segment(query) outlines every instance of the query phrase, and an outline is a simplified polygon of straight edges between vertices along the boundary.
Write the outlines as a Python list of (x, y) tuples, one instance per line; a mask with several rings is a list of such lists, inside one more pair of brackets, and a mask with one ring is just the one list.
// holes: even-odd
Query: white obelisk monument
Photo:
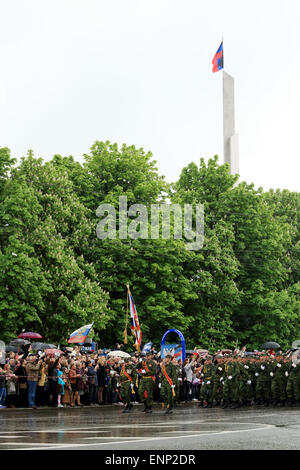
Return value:
[(239, 156), (238, 135), (235, 131), (235, 113), (234, 90), (234, 80), (232, 76), (231, 76), (223, 70), (223, 131), (224, 153), (224, 162), (229, 163), (230, 167), (230, 174), (239, 174)]

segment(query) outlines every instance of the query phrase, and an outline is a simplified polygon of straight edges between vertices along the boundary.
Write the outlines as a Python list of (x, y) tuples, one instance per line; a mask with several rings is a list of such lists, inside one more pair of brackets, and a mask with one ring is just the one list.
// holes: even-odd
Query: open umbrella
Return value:
[(57, 346), (53, 344), (45, 343), (43, 345), (43, 349), (41, 350), (52, 349), (57, 349)]
[(44, 343), (38, 342), (34, 343), (31, 343), (31, 346), (33, 350), (42, 351), (43, 351), (43, 350), (48, 348), (48, 345)]
[(31, 344), (30, 341), (29, 341), (25, 339), (20, 339), (19, 338), (12, 340), (9, 344), (9, 346), (17, 346), (15, 347), (28, 344)]
[(63, 351), (62, 351), (58, 349), (55, 348), (51, 349), (45, 349), (44, 351), (46, 355), (52, 355), (59, 354), (63, 354)]
[(297, 349), (293, 352), (292, 357), (292, 362), (297, 365), (300, 363), (300, 353), (299, 349)]
[(292, 348), (295, 349), (300, 348), (300, 340), (295, 340), (292, 344)]
[(33, 332), (25, 332), (18, 335), (18, 338), (25, 339), (42, 339), (42, 336), (40, 334)]
[(227, 349), (223, 349), (221, 350), (222, 354), (232, 354), (232, 350)]
[(264, 349), (279, 349), (280, 347), (280, 345), (278, 343), (274, 342), (267, 342), (262, 345), (263, 350)]
[(108, 353), (108, 356), (113, 357), (127, 358), (131, 357), (130, 354), (127, 353), (123, 351), (119, 350), (114, 350), (116, 351), (112, 351)]
[(18, 352), (18, 348), (15, 346), (10, 345), (6, 345), (5, 348), (6, 353), (11, 352)]

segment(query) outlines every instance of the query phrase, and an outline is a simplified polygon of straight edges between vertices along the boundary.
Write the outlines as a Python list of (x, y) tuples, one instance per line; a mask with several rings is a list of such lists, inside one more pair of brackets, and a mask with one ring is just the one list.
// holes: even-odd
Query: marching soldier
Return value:
[(153, 352), (150, 351), (146, 353), (146, 357), (142, 361), (137, 367), (139, 367), (138, 371), (140, 372), (141, 376), (139, 387), (139, 394), (141, 402), (144, 402), (144, 412), (148, 413), (152, 413), (153, 397), (153, 393), (155, 381), (156, 367), (157, 369), (156, 363), (152, 360)]
[(173, 356), (172, 363), (173, 364), (176, 376), (175, 383), (175, 396), (173, 405), (176, 407), (178, 402), (179, 402), (180, 386), (180, 382), (182, 382), (181, 374), (182, 374), (181, 368), (175, 356), (174, 358)]
[(136, 379), (137, 375), (136, 371), (131, 362), (129, 358), (125, 358), (124, 362), (121, 369), (120, 376), (120, 381), (121, 387), (120, 391), (122, 400), (125, 406), (123, 413), (128, 413), (132, 407), (131, 400), (132, 396), (135, 392), (134, 391), (134, 383)]
[(173, 404), (176, 397), (175, 388), (178, 377), (175, 365), (171, 362), (172, 357), (169, 353), (165, 358), (162, 364), (161, 371), (161, 395), (163, 399), (164, 403), (167, 403), (167, 409), (166, 414), (172, 413)]

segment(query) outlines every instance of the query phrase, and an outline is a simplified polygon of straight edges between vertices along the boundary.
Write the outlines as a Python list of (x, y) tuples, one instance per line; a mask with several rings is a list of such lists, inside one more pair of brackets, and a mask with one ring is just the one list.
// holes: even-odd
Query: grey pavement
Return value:
[(119, 406), (88, 407), (71, 409), (67, 408), (14, 409), (0, 410), (0, 450), (60, 450), (175, 450), (300, 450), (300, 408), (251, 407), (231, 410), (218, 408), (207, 409), (199, 408), (197, 403), (183, 404), (174, 409), (173, 414), (167, 415), (160, 405), (155, 405), (152, 414), (144, 414), (142, 406), (137, 406), (128, 414), (122, 414), (123, 407)]

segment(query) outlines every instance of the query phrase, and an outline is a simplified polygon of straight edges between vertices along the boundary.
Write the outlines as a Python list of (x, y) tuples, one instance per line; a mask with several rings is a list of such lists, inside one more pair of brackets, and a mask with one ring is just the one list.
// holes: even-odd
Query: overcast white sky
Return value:
[(18, 159), (32, 148), (37, 156), (49, 159), (56, 153), (73, 156), (81, 162), (95, 140), (104, 140), (138, 146), (153, 152), (160, 172), (169, 182), (177, 179), (182, 168), (192, 161), (198, 163), (201, 157), (208, 159), (217, 153), (223, 163), (222, 106), (222, 72), (212, 73), (212, 59), (224, 36), (225, 70), (235, 78), (236, 110), (236, 129), (239, 134), (241, 179), (267, 189), (271, 187), (299, 191), (300, 155), (299, 149), (300, 69), (300, 0), (50, 0), (0, 0), (0, 146), (8, 146)]

